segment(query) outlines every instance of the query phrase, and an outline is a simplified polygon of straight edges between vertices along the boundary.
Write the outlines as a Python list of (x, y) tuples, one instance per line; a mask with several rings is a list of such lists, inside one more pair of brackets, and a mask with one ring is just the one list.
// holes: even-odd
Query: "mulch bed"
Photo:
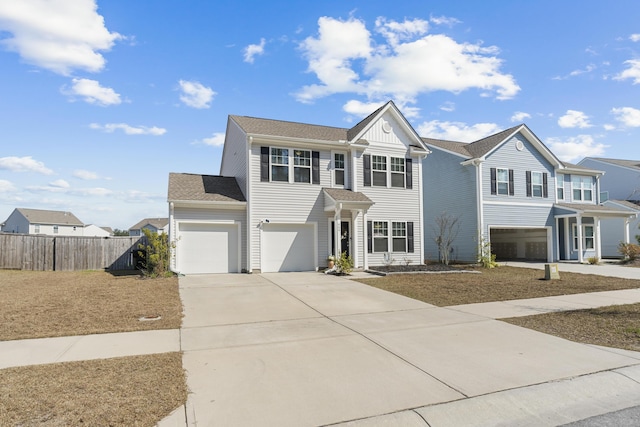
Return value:
[(367, 271), (374, 273), (394, 274), (403, 273), (423, 273), (462, 272), (466, 272), (473, 271), (466, 268), (449, 265), (434, 263), (430, 264), (387, 265), (379, 266), (371, 266)]

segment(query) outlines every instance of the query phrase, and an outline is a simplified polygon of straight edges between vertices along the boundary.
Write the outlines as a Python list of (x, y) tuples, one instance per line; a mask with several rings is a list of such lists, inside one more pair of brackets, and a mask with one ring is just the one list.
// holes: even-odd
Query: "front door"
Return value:
[[(349, 222), (345, 221), (341, 221), (340, 245), (340, 249), (341, 253), (346, 253), (347, 256), (350, 256), (350, 226)], [(332, 222), (331, 225), (331, 248), (335, 248), (335, 222)], [(335, 255), (340, 255), (339, 253)]]

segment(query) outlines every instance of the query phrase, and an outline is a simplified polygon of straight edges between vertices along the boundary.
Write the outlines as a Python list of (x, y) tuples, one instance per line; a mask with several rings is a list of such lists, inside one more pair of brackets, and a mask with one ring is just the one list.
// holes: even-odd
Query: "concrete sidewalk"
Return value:
[[(182, 335), (183, 362), (188, 374), (189, 398), (186, 406), (164, 421), (162, 426), (255, 425), (319, 425), (338, 424), (363, 426), (380, 425), (523, 425), (558, 425), (636, 405), (640, 398), (640, 353), (583, 345), (522, 328), (457, 308), (440, 308), (341, 278), (313, 273), (285, 273), (279, 274), (190, 276), (179, 279), (185, 313)], [(602, 305), (610, 305), (619, 295), (600, 298)]]
[[(634, 267), (627, 267), (611, 262), (604, 261), (597, 265), (581, 264), (577, 262), (558, 262), (560, 276), (564, 272), (568, 272), (584, 274), (592, 274), (596, 275), (614, 277), (640, 280), (640, 268)], [(516, 267), (540, 269), (544, 270), (545, 262), (526, 262), (508, 261), (499, 264)]]

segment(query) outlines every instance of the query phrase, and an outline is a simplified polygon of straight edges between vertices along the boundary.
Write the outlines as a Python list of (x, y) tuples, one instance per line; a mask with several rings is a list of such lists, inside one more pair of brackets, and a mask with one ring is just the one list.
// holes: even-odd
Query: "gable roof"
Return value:
[(58, 225), (81, 226), (85, 226), (73, 213), (66, 211), (42, 210), (37, 209), (17, 208), (16, 210), (21, 214), (32, 224), (47, 224)]
[(137, 223), (133, 226), (128, 229), (131, 230), (135, 230), (142, 229), (145, 225), (150, 225), (156, 228), (156, 229), (160, 229), (166, 226), (169, 222), (168, 218), (145, 218)]
[(333, 142), (348, 142), (363, 145), (367, 144), (358, 138), (379, 116), (392, 107), (398, 116), (408, 129), (409, 133), (414, 135), (416, 145), (426, 150), (426, 146), (410, 124), (404, 117), (392, 101), (389, 101), (351, 128), (343, 128), (278, 120), (235, 115), (229, 116), (245, 133), (255, 135), (278, 137), (295, 138), (300, 139)]
[(583, 160), (589, 159), (594, 160), (614, 165), (619, 166), (640, 170), (640, 160), (635, 160), (615, 159), (605, 158), (587, 157), (580, 162), (581, 164)]
[(235, 178), (210, 175), (205, 175), (182, 173), (169, 173), (168, 201), (192, 201), (215, 202), (247, 202)]

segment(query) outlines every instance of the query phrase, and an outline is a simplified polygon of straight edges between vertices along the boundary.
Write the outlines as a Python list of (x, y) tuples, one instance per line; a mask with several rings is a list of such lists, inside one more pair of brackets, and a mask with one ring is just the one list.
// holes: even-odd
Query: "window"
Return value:
[(531, 172), (531, 188), (532, 196), (535, 197), (543, 197), (543, 178), (542, 173), (538, 172)]
[(587, 201), (593, 201), (592, 193), (593, 195), (593, 182), (592, 177), (582, 176), (572, 176), (572, 180), (573, 200), (580, 201), (582, 200)]
[(388, 252), (388, 223), (383, 221), (373, 221), (373, 252)]
[(54, 234), (58, 234), (58, 225), (54, 225), (53, 228), (53, 232)]
[(288, 149), (275, 148), (271, 148), (271, 181), (281, 181), (288, 182), (289, 180), (288, 169), (289, 171), (289, 158)]
[(508, 169), (501, 169), (497, 168), (497, 194), (502, 195), (509, 195), (509, 173)]
[(405, 158), (399, 158), (391, 157), (391, 186), (396, 187), (405, 188)]
[(407, 230), (405, 222), (392, 222), (392, 252), (407, 252)]
[(387, 187), (387, 182), (386, 180), (387, 176), (387, 170), (386, 157), (382, 156), (372, 155), (372, 182), (374, 186), (382, 186)]
[(294, 150), (294, 182), (298, 182), (311, 183), (311, 152), (303, 150)]
[(556, 181), (557, 197), (558, 200), (564, 200), (564, 175), (559, 173), (556, 177)]
[(338, 186), (344, 186), (345, 170), (345, 155), (341, 153), (334, 153), (334, 184)]
[[(583, 225), (583, 250), (591, 250), (595, 248), (594, 229), (594, 225)], [(577, 224), (572, 224), (573, 234), (573, 250), (576, 251), (578, 250), (578, 231)]]
[(40, 233), (40, 224), (34, 224), (34, 233)]

